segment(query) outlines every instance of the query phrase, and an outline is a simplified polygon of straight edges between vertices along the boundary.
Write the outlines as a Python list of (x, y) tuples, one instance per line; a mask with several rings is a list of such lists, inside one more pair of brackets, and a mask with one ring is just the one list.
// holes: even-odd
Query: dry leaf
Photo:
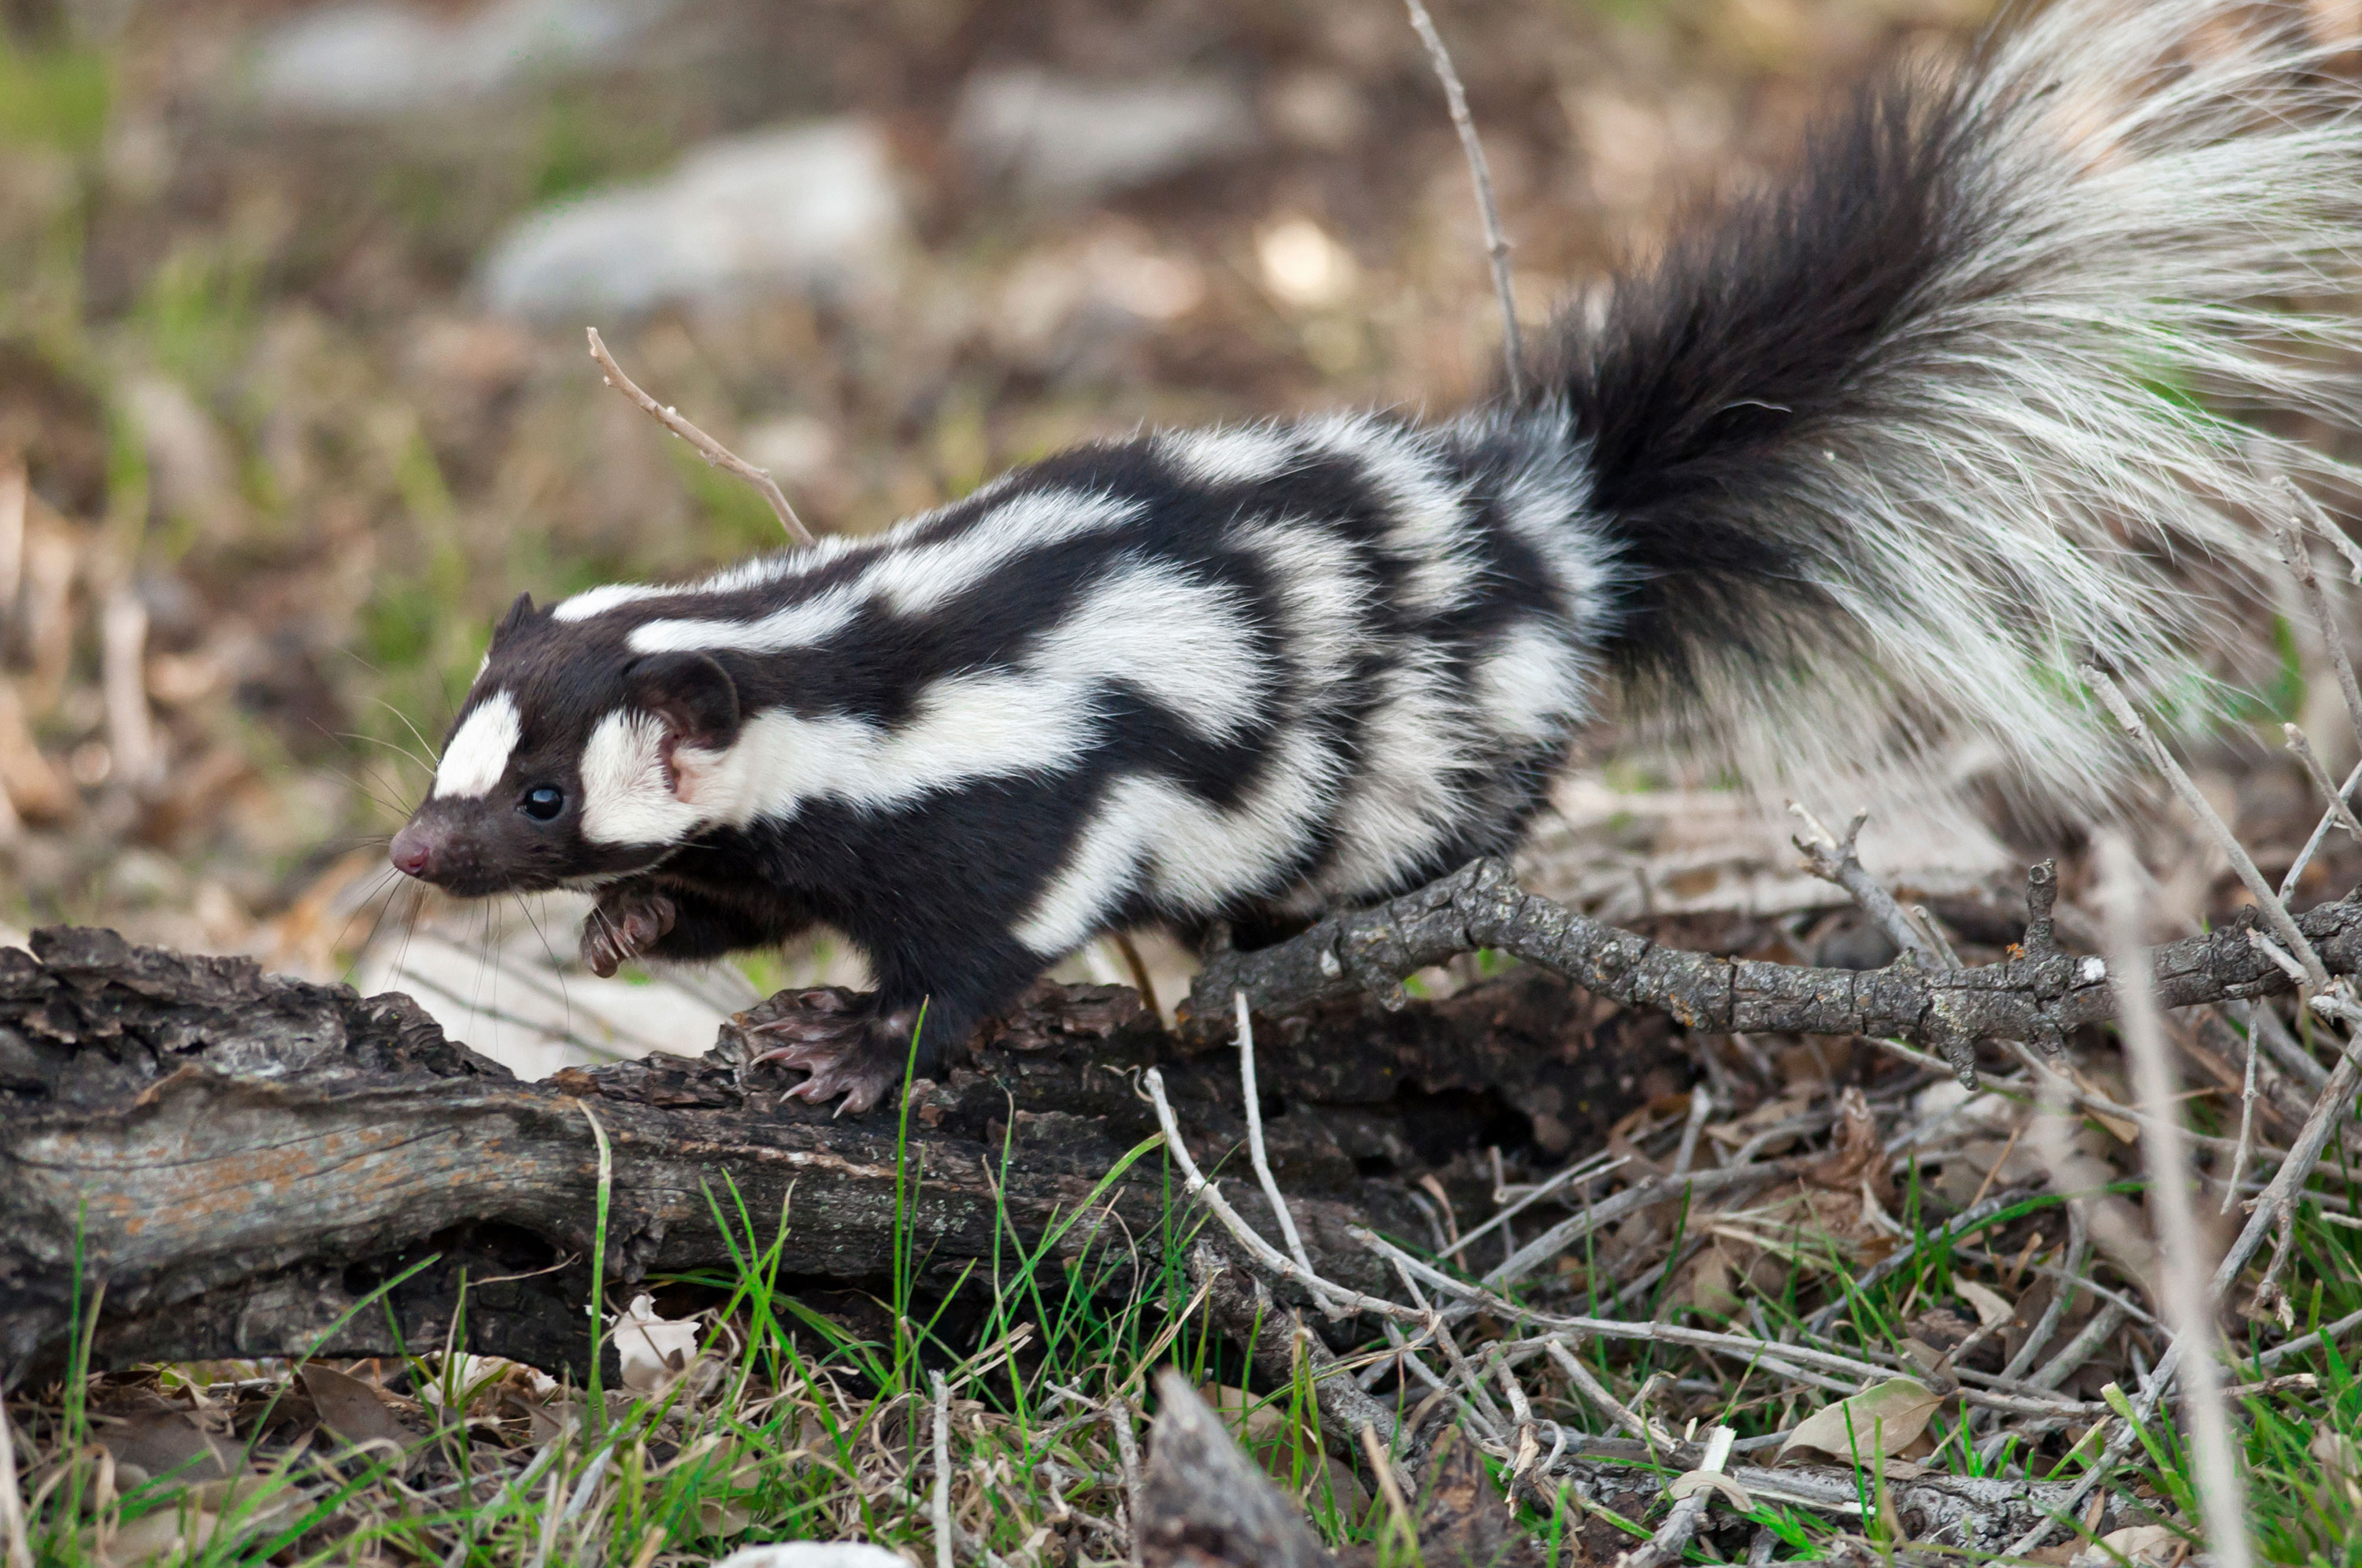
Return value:
[(1750, 1494), (1728, 1475), (1699, 1469), (1683, 1473), (1666, 1487), (1666, 1496), (1674, 1500), (1684, 1498), (1702, 1489), (1712, 1489), (1718, 1493), (1736, 1509), (1751, 1510), (1756, 1505)]
[(1733, 1262), (1718, 1242), (1705, 1249), (1691, 1265), (1683, 1293), (1689, 1303), (1699, 1311), (1719, 1317), (1728, 1317), (1743, 1305), (1735, 1289)]
[(1913, 1379), (1895, 1378), (1824, 1408), (1802, 1422), (1781, 1446), (1778, 1458), (1784, 1460), (1796, 1449), (1813, 1450), (1843, 1460), (1896, 1454), (1912, 1444), (1925, 1430), (1942, 1397)]
[(535, 1368), (502, 1358), (463, 1353), (444, 1359), (435, 1375), (419, 1385), (416, 1394), (423, 1404), (440, 1407), (455, 1393), (460, 1406), (471, 1408), (479, 1403), (497, 1403), (501, 1397), (511, 1390), (544, 1397), (557, 1391), (557, 1381)]
[(2070, 1562), (2072, 1568), (2172, 1568), (2189, 1554), (2190, 1544), (2186, 1536), (2166, 1526), (2143, 1525), (2117, 1529), (2101, 1538), (2097, 1542), (2076, 1554)]
[(1858, 1086), (1849, 1086), (1838, 1095), (1838, 1116), (1832, 1154), (1810, 1165), (1805, 1173), (1809, 1180), (1838, 1189), (1851, 1189), (1866, 1176), (1882, 1187), (1892, 1184), (1885, 1168), (1887, 1164), (1874, 1117), (1864, 1093)]
[(2015, 1314), (2015, 1307), (1989, 1286), (1955, 1276), (1954, 1292), (1972, 1306), (1977, 1313), (1981, 1325), (1990, 1326), (2009, 1321)]
[(2318, 1426), (2308, 1451), (2320, 1465), (2323, 1483), (2320, 1490), (2322, 1506), (2326, 1513), (2340, 1506), (2362, 1507), (2362, 1448), (2352, 1437), (2325, 1426)]
[(187, 1411), (161, 1404), (116, 1419), (101, 1419), (94, 1422), (94, 1436), (115, 1457), (119, 1466), (135, 1468), (150, 1479), (169, 1476), (184, 1483), (228, 1476), (244, 1460), (240, 1446), (206, 1431)]
[(685, 1375), (696, 1358), (700, 1327), (695, 1320), (668, 1320), (655, 1311), (651, 1296), (644, 1294), (635, 1297), (616, 1321), (613, 1337), (622, 1369), (622, 1382), (632, 1392), (651, 1397), (662, 1394)]
[[(2105, 1128), (2120, 1143), (2132, 1144), (2137, 1142), (2139, 1130), (2136, 1123), (2123, 1117), (2101, 1112), (2086, 1107), (2081, 1112)], [(2070, 1075), (2077, 1087), (2087, 1095), (2122, 1104), (2124, 1097), (2081, 1071), (2070, 1068)]]
[(114, 1568), (131, 1568), (138, 1564), (182, 1557), (185, 1549), (213, 1539), (218, 1524), (217, 1517), (201, 1509), (185, 1512), (176, 1507), (163, 1507), (145, 1515), (112, 1533), (100, 1548), (94, 1529), (82, 1532), (86, 1556)]
[(400, 1459), (414, 1441), (414, 1434), (395, 1417), (378, 1390), (369, 1385), (319, 1363), (306, 1363), (300, 1370), (300, 1377), (318, 1413), (322, 1425), (354, 1448), (380, 1450), (374, 1457)]

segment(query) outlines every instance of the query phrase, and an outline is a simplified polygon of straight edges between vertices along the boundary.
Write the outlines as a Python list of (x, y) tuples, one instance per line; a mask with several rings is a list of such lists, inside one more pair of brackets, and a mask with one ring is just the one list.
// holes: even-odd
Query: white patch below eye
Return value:
[(701, 825), (700, 810), (676, 796), (663, 757), (664, 723), (654, 715), (623, 708), (606, 714), (592, 730), (579, 762), (582, 790), (580, 830), (584, 838), (593, 843), (639, 845), (673, 843), (687, 838)]
[(475, 706), (449, 740), (438, 765), (433, 794), (435, 798), (480, 799), (498, 784), (521, 737), (521, 721), (515, 703), (507, 691), (500, 691)]

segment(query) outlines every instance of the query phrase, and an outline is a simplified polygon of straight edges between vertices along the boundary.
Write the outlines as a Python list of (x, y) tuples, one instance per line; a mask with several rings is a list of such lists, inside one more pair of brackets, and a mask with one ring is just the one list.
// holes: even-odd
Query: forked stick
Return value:
[(601, 368), (603, 380), (676, 436), (688, 442), (707, 464), (738, 478), (754, 487), (771, 507), (791, 541), (799, 547), (809, 547), (815, 542), (768, 471), (746, 462), (671, 408), (658, 403), (621, 370), (603, 343), (596, 327), (587, 329), (590, 355)]

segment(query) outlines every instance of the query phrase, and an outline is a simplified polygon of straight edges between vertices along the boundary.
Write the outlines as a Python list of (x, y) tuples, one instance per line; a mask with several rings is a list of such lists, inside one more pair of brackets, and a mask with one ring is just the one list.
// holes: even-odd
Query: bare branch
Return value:
[(1654, 1450), (1673, 1447), (1678, 1440), (1652, 1429), (1642, 1417), (1617, 1399), (1582, 1362), (1573, 1347), (1580, 1344), (1580, 1336), (1570, 1335), (1550, 1340), (1544, 1347), (1549, 1357), (1567, 1377), (1572, 1385), (1616, 1424)]
[(1502, 230), (1487, 160), (1467, 105), (1465, 93), (1447, 50), (1421, 0), (1405, 0), (1412, 24), (1418, 34), (1444, 91), (1454, 127), (1470, 168), (1485, 235), (1487, 251), (1504, 325), (1503, 352), (1508, 393), (1513, 403), (1523, 399), (1521, 334), (1516, 311), (1509, 259), (1510, 247)]
[(940, 1371), (929, 1373), (933, 1397), (932, 1442), (934, 1473), (930, 1500), (936, 1568), (954, 1568), (954, 1547), (949, 1503), (950, 1470), (948, 1434), (949, 1390)]
[[(2115, 1017), (2116, 1004), (2103, 962), (2061, 952), (2047, 933), (2045, 868), (2031, 879), (2034, 917), (2021, 951), (1999, 964), (1938, 972), (1913, 961), (1862, 972), (1735, 959), (1669, 947), (1521, 891), (1505, 862), (1485, 860), (1375, 908), (1329, 917), (1290, 941), (1255, 951), (1211, 953), (1185, 1012), (1185, 1025), (1200, 1035), (1228, 1018), (1234, 991), (1245, 990), (1254, 1010), (1273, 1018), (1365, 994), (1387, 996), (1404, 977), (1462, 953), (1489, 948), (1560, 974), (1610, 1001), (1662, 1010), (1701, 1032), (1777, 1032), (1899, 1037), (1929, 1043), (1964, 1077), (1973, 1081), (1975, 1043), (1990, 1039), (2056, 1043), (2070, 1029)], [(2173, 1008), (2290, 991), (2290, 980), (2249, 944), (2246, 919), (2154, 950), (2153, 983), (2163, 1006)], [(2317, 959), (2345, 974), (2362, 967), (2362, 903), (2320, 905), (2295, 922)]]
[[(2253, 1153), (2256, 1113), (2258, 1102), (2260, 1053), (2251, 1043), (2246, 1053), (2241, 1096), (2241, 1113), (2239, 1132), (2231, 1166), (2223, 1182), (2223, 1192), (2218, 1213), (2228, 1216), (2236, 1203), (2240, 1184)], [(2251, 1002), (2250, 1011), (2264, 1004)]]
[(1840, 841), (1809, 810), (1795, 801), (1788, 801), (1788, 811), (1805, 824), (1806, 832), (1793, 835), (1792, 842), (1805, 857), (1811, 874), (1843, 889), (1901, 952), (1914, 955), (1937, 967), (1956, 967), (1907, 917), (1893, 896), (1866, 871), (1857, 856), (1857, 838), (1870, 813), (1866, 808), (1856, 812)]
[[(2279, 896), (2284, 901), (2291, 896), (2296, 886), (2334, 823), (2334, 812), (2325, 812), (2285, 875), (2279, 888)], [(2362, 785), (2362, 760), (2357, 760), (2338, 791), (2340, 800), (2351, 797), (2357, 785)]]
[(1274, 1176), (1267, 1156), (1255, 1071), (1252, 1016), (1243, 992), (1235, 999), (1244, 1117), (1247, 1124), (1251, 1162), (1292, 1258), (1308, 1276), (1314, 1272), (1294, 1220)]
[(1250, 1263), (1274, 1276), (1292, 1279), (1311, 1293), (1326, 1310), (1363, 1311), (1415, 1322), (1424, 1321), (1424, 1313), (1332, 1284), (1277, 1251), (1244, 1222), (1217, 1187), (1203, 1176), (1182, 1139), (1159, 1069), (1150, 1066), (1141, 1079), (1151, 1099), (1169, 1153), (1184, 1174), (1186, 1193), (1206, 1206), (1237, 1243), (1246, 1251)]
[(2276, 518), (2271, 525), (2284, 559), (2298, 580), (2300, 590), (2325, 646), (2358, 744), (2362, 745), (2362, 690), (2345, 646), (2336, 620), (2315, 572), (2308, 548), (2292, 518), (2301, 517), (2317, 530), (2342, 540), (2344, 536), (2311, 496), (2284, 477), (2277, 482), (2290, 505), (2291, 517)]
[(2362, 820), (2358, 820), (2345, 798), (2345, 792), (2331, 779), (2302, 730), (2294, 723), (2287, 723), (2282, 726), (2288, 750), (2297, 756), (2309, 777), (2326, 801), (2329, 816), (2358, 842), (2362, 842)]
[(594, 327), (587, 329), (590, 356), (600, 365), (603, 380), (678, 436), (687, 441), (706, 463), (739, 478), (756, 489), (774, 511), (791, 541), (799, 547), (809, 547), (815, 541), (768, 472), (742, 459), (669, 406), (659, 404), (621, 370)]
[[(1663, 1568), (1682, 1562), (1716, 1491), (1711, 1485), (1700, 1487), (1679, 1499), (1656, 1534), (1648, 1541), (1620, 1554), (1615, 1561), (1616, 1568)], [(1694, 1474), (1720, 1476), (1727, 1463), (1736, 1434), (1732, 1428), (1716, 1425), (1706, 1433), (1705, 1456)]]

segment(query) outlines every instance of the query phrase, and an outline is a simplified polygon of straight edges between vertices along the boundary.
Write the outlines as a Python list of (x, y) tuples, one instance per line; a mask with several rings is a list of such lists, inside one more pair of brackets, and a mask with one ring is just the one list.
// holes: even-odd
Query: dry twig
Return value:
[(932, 1442), (934, 1472), (930, 1504), (937, 1568), (953, 1568), (954, 1553), (949, 1500), (950, 1467), (948, 1435), (949, 1391), (941, 1372), (929, 1373), (933, 1399)]
[(1243, 992), (1236, 997), (1236, 1017), (1241, 1066), (1243, 1113), (1247, 1125), (1251, 1163), (1293, 1260), (1310, 1276), (1314, 1272), (1299, 1233), (1271, 1168), (1266, 1153), (1255, 1067), (1252, 1016)]
[(1810, 873), (1844, 889), (1897, 949), (1940, 968), (1959, 967), (1917, 928), (1889, 892), (1862, 866), (1857, 855), (1857, 839), (1870, 814), (1867, 808), (1856, 812), (1840, 841), (1805, 805), (1791, 800), (1787, 810), (1805, 825), (1806, 831), (1794, 835), (1791, 841), (1805, 856)]
[(2301, 518), (2317, 531), (2344, 544), (2344, 536), (2309, 493), (2283, 477), (2277, 483), (2290, 505), (2290, 514), (2273, 521), (2273, 530), (2285, 561), (2296, 578), (2304, 601), (2321, 635), (2358, 743), (2362, 743), (2362, 692), (2331, 606), (2320, 583), (2296, 518)]
[(1487, 160), (1467, 105), (1465, 93), (1447, 50), (1421, 0), (1405, 0), (1411, 22), (1420, 38), (1445, 94), (1453, 125), (1471, 171), (1485, 231), (1487, 251), (1504, 324), (1503, 355), (1509, 399), (1514, 403), (1523, 400), (1521, 331), (1517, 315), (1509, 261), (1510, 247), (1502, 230)]
[(2358, 820), (2345, 800), (2344, 791), (2331, 779), (2302, 730), (2293, 723), (2283, 724), (2287, 749), (2296, 756), (2306, 773), (2324, 798), (2330, 818), (2358, 842), (2362, 842), (2362, 820)]
[(617, 365), (595, 328), (587, 328), (590, 355), (600, 367), (605, 381), (676, 436), (688, 442), (706, 463), (744, 480), (758, 491), (775, 513), (792, 543), (809, 547), (814, 540), (768, 472), (745, 461), (668, 405), (660, 404), (634, 382)]
[(1151, 1099), (1168, 1151), (1184, 1174), (1186, 1194), (1205, 1205), (1231, 1236), (1247, 1253), (1249, 1262), (1268, 1274), (1293, 1280), (1308, 1291), (1329, 1312), (1363, 1311), (1416, 1322), (1425, 1316), (1414, 1309), (1334, 1285), (1279, 1252), (1244, 1222), (1217, 1187), (1203, 1176), (1183, 1141), (1158, 1068), (1151, 1066), (1142, 1076), (1142, 1083)]
[[(1614, 1568), (1661, 1568), (1682, 1562), (1716, 1489), (1712, 1485), (1701, 1485), (1677, 1502), (1656, 1534), (1648, 1541), (1617, 1556)], [(1721, 1475), (1731, 1453), (1735, 1432), (1730, 1427), (1714, 1426), (1706, 1438), (1704, 1457), (1691, 1474)]]

